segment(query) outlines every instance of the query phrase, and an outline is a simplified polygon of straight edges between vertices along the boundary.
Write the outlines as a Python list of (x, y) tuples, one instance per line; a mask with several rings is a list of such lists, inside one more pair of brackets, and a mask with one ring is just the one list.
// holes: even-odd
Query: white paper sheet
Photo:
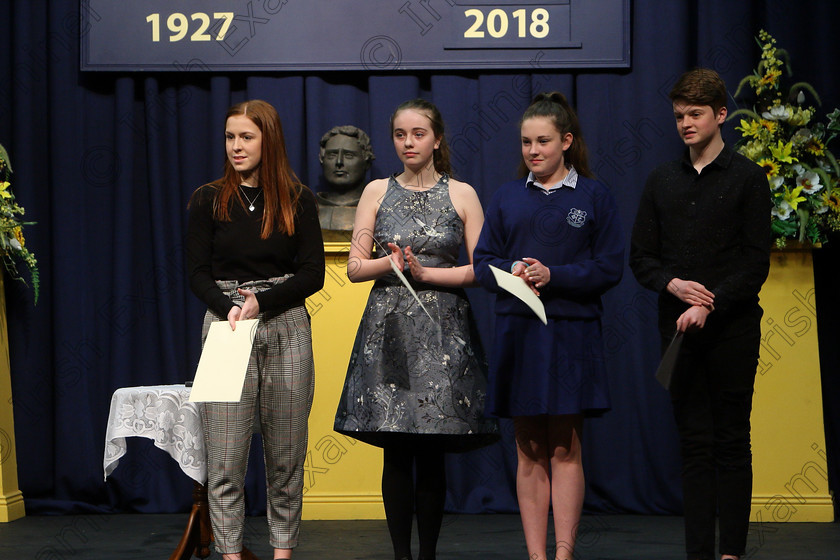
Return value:
[(236, 402), (240, 400), (257, 325), (258, 319), (237, 321), (235, 330), (231, 329), (228, 321), (218, 321), (211, 323), (198, 365), (189, 400), (191, 402)]
[(542, 302), (537, 295), (533, 293), (522, 278), (501, 270), (491, 265), (489, 266), (499, 287), (510, 293), (525, 303), (537, 316), (544, 324), (547, 324), (546, 313)]

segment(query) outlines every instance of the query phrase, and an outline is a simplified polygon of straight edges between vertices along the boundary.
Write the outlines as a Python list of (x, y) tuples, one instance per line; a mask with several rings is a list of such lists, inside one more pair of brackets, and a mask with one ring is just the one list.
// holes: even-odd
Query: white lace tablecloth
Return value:
[(126, 452), (126, 437), (137, 436), (152, 439), (155, 446), (167, 452), (179, 465), (183, 472), (201, 484), (205, 483), (207, 474), (203, 430), (198, 405), (189, 401), (190, 389), (182, 385), (156, 386), (122, 388), (115, 391), (112, 398), (105, 443), (104, 470), (106, 479), (116, 468), (120, 459)]

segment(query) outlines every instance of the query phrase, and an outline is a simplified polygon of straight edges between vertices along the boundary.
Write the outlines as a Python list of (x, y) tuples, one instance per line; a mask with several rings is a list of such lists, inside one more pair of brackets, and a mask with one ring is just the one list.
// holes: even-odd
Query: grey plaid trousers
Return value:
[[(274, 315), (261, 312), (240, 403), (205, 403), (202, 412), (208, 461), (208, 497), (211, 521), (217, 551), (224, 554), (240, 552), (243, 547), (244, 513), (244, 480), (247, 469), (248, 454), (258, 412), (263, 440), (267, 490), (267, 513), (271, 545), (275, 548), (294, 548), (297, 544), (301, 516), (304, 466), (308, 434), (308, 419), (314, 392), (314, 369), (309, 315), (303, 305)], [(239, 284), (235, 281), (217, 281), (217, 285), (238, 304), (244, 300), (236, 291), (237, 286), (258, 292), (285, 280), (287, 277)], [(202, 341), (206, 338), (211, 321), (226, 320), (209, 310), (205, 314)]]

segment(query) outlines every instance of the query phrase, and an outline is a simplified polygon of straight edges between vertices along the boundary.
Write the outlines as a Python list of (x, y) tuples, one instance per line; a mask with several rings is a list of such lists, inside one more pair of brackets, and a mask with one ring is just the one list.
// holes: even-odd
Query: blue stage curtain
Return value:
[[(698, 65), (718, 69), (733, 92), (739, 80), (756, 66), (759, 50), (754, 37), (764, 27), (791, 53), (796, 79), (810, 81), (823, 96), (824, 107), (840, 106), (840, 75), (835, 68), (840, 49), (835, 1), (754, 0), (747, 2), (650, 0), (633, 2), (632, 68), (621, 70), (390, 73), (332, 72), (327, 74), (85, 73), (79, 72), (79, 1), (4, 2), (0, 8), (0, 141), (10, 152), (14, 166), (13, 189), (35, 225), (26, 228), (27, 243), (40, 260), (42, 300), (33, 308), (31, 291), (16, 282), (6, 282), (20, 484), (30, 513), (97, 511), (174, 512), (190, 506), (190, 483), (172, 461), (143, 440), (129, 441), (130, 451), (107, 484), (102, 481), (102, 458), (110, 395), (118, 387), (182, 382), (191, 376), (198, 358), (201, 305), (189, 291), (185, 277), (183, 241), (189, 196), (198, 186), (221, 175), (223, 160), (223, 116), (228, 105), (251, 97), (274, 103), (282, 117), (291, 161), (303, 182), (319, 189), (318, 140), (329, 127), (351, 123), (369, 132), (377, 155), (369, 177), (380, 177), (402, 169), (390, 141), (388, 119), (395, 105), (420, 95), (438, 104), (446, 119), (456, 175), (474, 186), (485, 205), (498, 185), (514, 176), (519, 159), (518, 120), (531, 97), (539, 91), (561, 89), (577, 107), (595, 172), (615, 194), (628, 238), (645, 177), (658, 164), (681, 152), (666, 92), (681, 72)], [(652, 379), (659, 355), (654, 295), (640, 288), (628, 269), (620, 285), (606, 295), (604, 325), (614, 410), (587, 423), (584, 436), (588, 512), (678, 513), (681, 508), (678, 453), (667, 395)], [(516, 464), (510, 423), (503, 422), (503, 440), (494, 447), (448, 458), (448, 510), (456, 512), (516, 512), (514, 479)], [(828, 449), (832, 484), (836, 488), (840, 397), (836, 276), (838, 249), (824, 249), (815, 259)], [(469, 290), (486, 346), (492, 341), (492, 298), (479, 289)], [(248, 481), (250, 511), (264, 510), (263, 472), (257, 444)], [(724, 136), (730, 141), (738, 138), (730, 123)]]

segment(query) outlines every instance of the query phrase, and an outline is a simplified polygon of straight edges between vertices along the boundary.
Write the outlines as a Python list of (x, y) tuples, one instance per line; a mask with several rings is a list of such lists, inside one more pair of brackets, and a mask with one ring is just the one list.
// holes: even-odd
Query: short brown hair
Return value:
[(727, 93), (725, 83), (718, 73), (708, 68), (696, 68), (684, 73), (678, 80), (669, 93), (669, 97), (672, 102), (683, 101), (693, 105), (709, 105), (716, 112), (726, 105)]

